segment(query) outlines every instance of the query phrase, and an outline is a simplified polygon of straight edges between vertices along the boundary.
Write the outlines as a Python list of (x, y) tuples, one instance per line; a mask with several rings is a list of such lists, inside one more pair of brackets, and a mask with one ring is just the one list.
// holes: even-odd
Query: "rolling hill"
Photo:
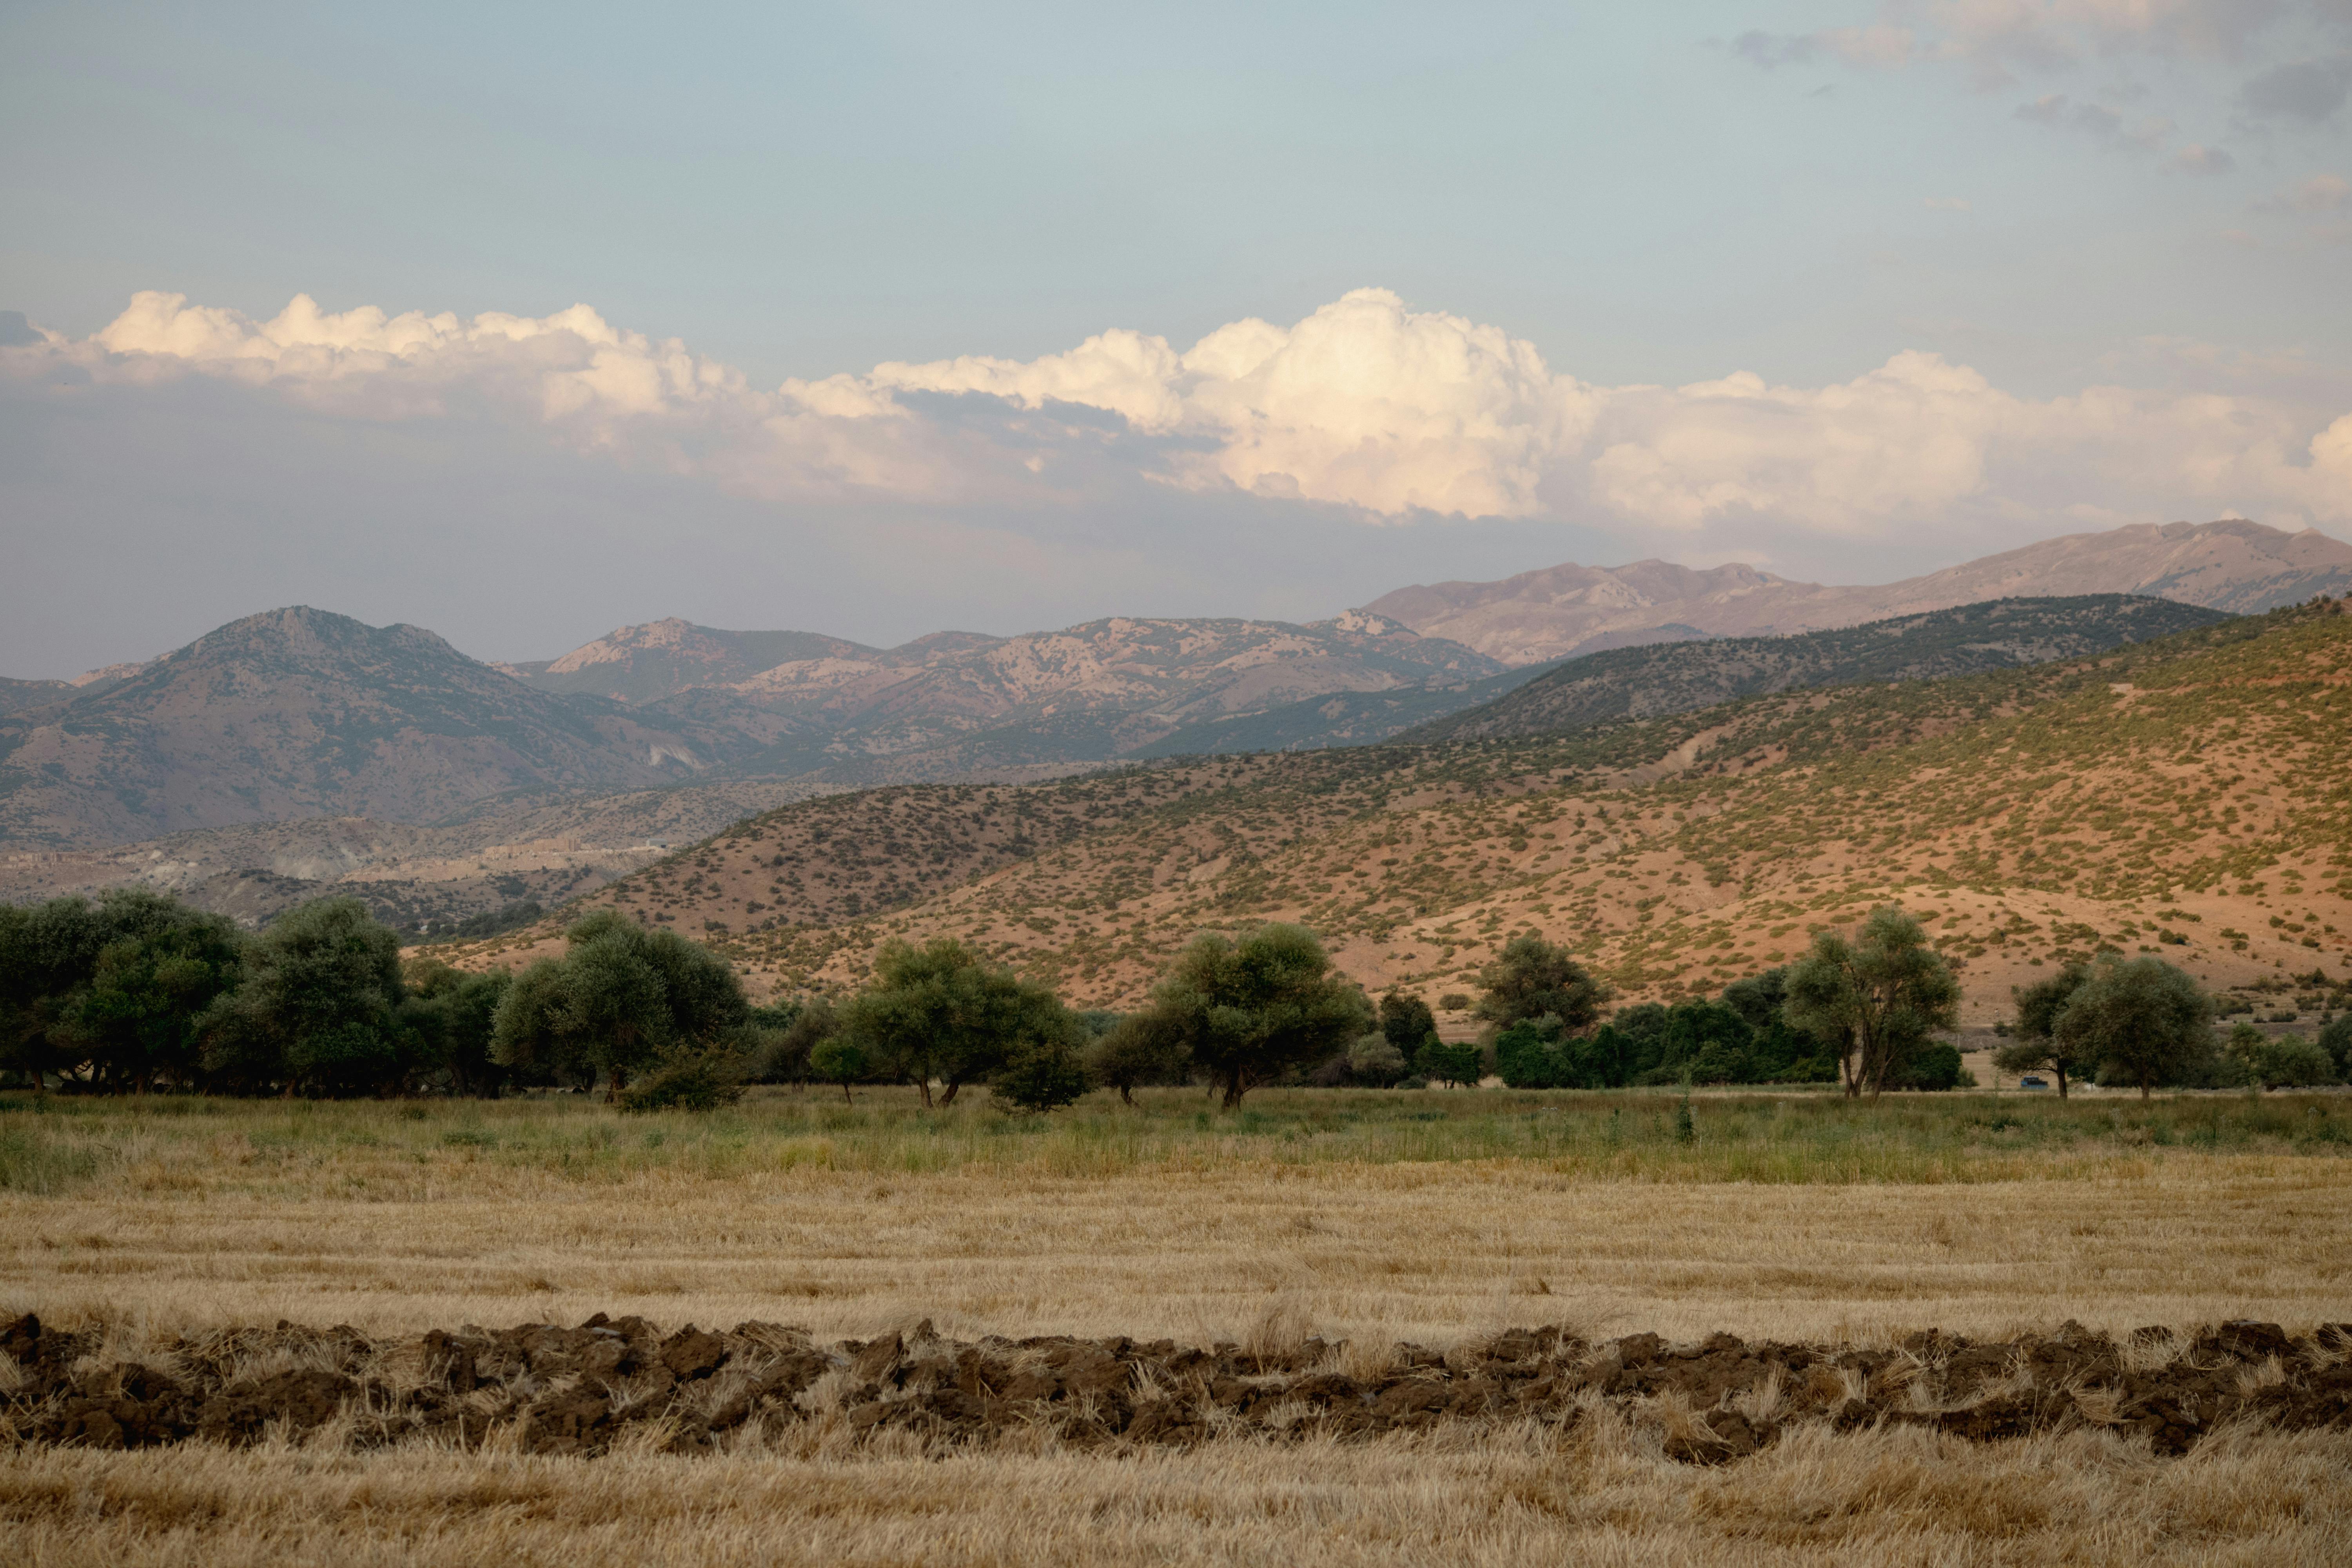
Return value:
[[(936, 787), (838, 795), (762, 814), (589, 897), (710, 939), (775, 990), (840, 990), (857, 983), (883, 939), (953, 933), (1096, 1005), (1129, 1005), (1191, 934), (1276, 917), (1303, 921), (1333, 941), (1348, 971), (1371, 988), (1402, 983), (1436, 998), (1460, 988), (1513, 931), (1532, 929), (1571, 944), (1630, 998), (1689, 995), (1793, 955), (1813, 929), (1847, 922), (1888, 898), (1918, 910), (1961, 970), (1971, 1021), (1990, 1022), (2018, 979), (2100, 947), (2159, 952), (2215, 984), (2292, 989), (2314, 968), (2340, 982), (2352, 957), (2352, 787), (2340, 763), (2352, 738), (2352, 617), (2334, 602), (2250, 617), (2079, 658), (1938, 680), (1787, 691), (1700, 710), (1533, 739), (1191, 759), (992, 795)], [(946, 842), (994, 823), (999, 844), (1033, 846), (994, 868), (934, 862)], [(471, 962), (512, 962), (552, 936), (555, 923), (474, 951)], [(1013, 836), (1005, 816), (1026, 811), (1055, 828)]]

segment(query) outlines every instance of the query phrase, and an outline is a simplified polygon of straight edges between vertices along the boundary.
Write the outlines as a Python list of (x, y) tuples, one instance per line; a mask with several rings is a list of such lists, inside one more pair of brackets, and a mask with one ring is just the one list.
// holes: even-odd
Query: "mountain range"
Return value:
[(1447, 583), (1401, 588), (1365, 607), (1426, 635), (1461, 642), (1507, 665), (1524, 665), (1631, 645), (1696, 637), (1782, 635), (1852, 625), (2008, 597), (2127, 594), (2166, 598), (2234, 614), (2252, 614), (2320, 595), (2352, 592), (2352, 546), (2313, 529), (2291, 533), (2242, 519), (2203, 523), (2144, 524), (2056, 538), (1883, 586), (1836, 587), (1790, 581), (1741, 563), (1698, 571), (1653, 559), (1613, 569), (1565, 564), (1490, 583)]
[[(1739, 619), (1798, 619), (2051, 583), (2113, 595), (2124, 584), (2236, 611), (2352, 580), (2352, 546), (2228, 521), (2074, 536), (1885, 588), (1823, 589), (1737, 567), (1702, 574), (1653, 562), (1609, 571), (1567, 566), (1500, 584), (1412, 588), (1319, 624), (1118, 617), (1013, 638), (950, 631), (887, 649), (804, 631), (728, 632), (675, 619), (620, 629), (553, 660), (493, 667), (467, 658), (431, 632), (296, 607), (246, 618), (149, 663), (0, 687), (0, 898), (142, 880), (204, 889), (250, 914), (347, 881), (414, 922), (484, 912), (520, 886), (534, 900), (594, 886), (659, 856), (651, 841), (701, 833), (742, 813), (845, 789), (960, 779), (1010, 784), (1185, 753), (1363, 745), (1420, 724), (1432, 738), (1663, 712), (1783, 686), (1937, 673), (2082, 653), (2180, 625), (2158, 605), (2011, 606), (2001, 628), (1906, 608), (1898, 628), (1846, 640), (1752, 647), (1722, 633)], [(1559, 665), (1521, 662), (1546, 640), (1635, 645)], [(1516, 640), (1491, 635), (1517, 615)]]

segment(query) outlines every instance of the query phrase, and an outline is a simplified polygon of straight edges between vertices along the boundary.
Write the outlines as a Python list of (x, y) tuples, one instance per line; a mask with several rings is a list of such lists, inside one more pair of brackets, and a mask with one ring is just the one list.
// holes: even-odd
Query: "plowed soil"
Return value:
[(1923, 1426), (1979, 1442), (2090, 1425), (2143, 1436), (2155, 1453), (2178, 1456), (2225, 1424), (2304, 1429), (2352, 1426), (2352, 1323), (2326, 1325), (2308, 1338), (2248, 1320), (2188, 1333), (2144, 1328), (2122, 1342), (2071, 1323), (2052, 1334), (1987, 1342), (1926, 1331), (1886, 1349), (1747, 1342), (1727, 1333), (1676, 1345), (1648, 1332), (1594, 1342), (1559, 1327), (1513, 1331), (1444, 1352), (1404, 1343), (1377, 1359), (1314, 1339), (1279, 1349), (1061, 1338), (950, 1340), (923, 1324), (908, 1332), (819, 1345), (800, 1329), (758, 1322), (665, 1334), (643, 1319), (596, 1316), (574, 1329), (541, 1324), (373, 1342), (348, 1327), (248, 1329), (152, 1342), (129, 1360), (98, 1333), (49, 1330), (30, 1315), (0, 1325), (10, 1383), (0, 1414), (19, 1442), (110, 1448), (329, 1436), (354, 1449), (419, 1441), (591, 1457), (614, 1447), (708, 1452), (738, 1433), (829, 1422), (854, 1435), (900, 1431), (943, 1449), (1050, 1435), (1079, 1447), (1187, 1445), (1227, 1437), (1371, 1436), (1446, 1425), (1574, 1424), (1603, 1404), (1664, 1422), (1670, 1458), (1715, 1464), (1759, 1452), (1795, 1424)]

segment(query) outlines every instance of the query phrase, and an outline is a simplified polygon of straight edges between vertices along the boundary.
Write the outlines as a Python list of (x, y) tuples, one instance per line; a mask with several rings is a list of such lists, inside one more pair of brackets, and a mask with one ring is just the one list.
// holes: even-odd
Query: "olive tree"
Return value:
[(1852, 941), (1832, 931), (1818, 932), (1807, 954), (1789, 968), (1784, 1013), (1790, 1024), (1813, 1035), (1838, 1056), (1848, 1097), (1880, 1094), (1895, 1069), (1925, 1045), (1936, 1030), (1956, 1027), (1959, 988), (1948, 963), (1932, 949), (1919, 922), (1898, 907), (1889, 905), (1872, 912)]
[(1203, 933), (1181, 953), (1152, 994), (1150, 1012), (1165, 1021), (1198, 1068), (1221, 1088), (1223, 1109), (1237, 1108), (1248, 1089), (1342, 1051), (1370, 1026), (1373, 1010), (1360, 987), (1334, 970), (1327, 952), (1310, 932), (1296, 925), (1272, 922), (1236, 939)]
[(669, 1051), (715, 1047), (747, 1020), (749, 1009), (739, 978), (723, 959), (673, 931), (645, 929), (615, 910), (595, 910), (566, 931), (566, 954), (534, 963), (518, 975), (497, 1007), (490, 1054), (500, 1065), (545, 1071), (581, 1071), (606, 1078), (608, 1101), (616, 1101), (627, 1079)]
[(2190, 975), (2150, 955), (2125, 961), (2112, 954), (2100, 957), (2053, 1019), (2053, 1039), (2072, 1056), (2097, 1062), (2101, 1079), (2137, 1084), (2145, 1100), (2155, 1084), (2179, 1082), (2213, 1051), (2211, 1000)]
[(1117, 1090), (1122, 1104), (1133, 1105), (1132, 1089), (1147, 1084), (1181, 1083), (1190, 1068), (1190, 1056), (1181, 1020), (1159, 1010), (1144, 1010), (1129, 1014), (1086, 1047), (1086, 1063), (1091, 1081), (1101, 1087)]
[(873, 983), (841, 1010), (841, 1026), (885, 1072), (913, 1079), (930, 1106), (932, 1080), (945, 1086), (940, 1103), (951, 1103), (963, 1083), (982, 1080), (1018, 1058), (1030, 1059), (1033, 1069), (1069, 1058), (1072, 1071), (1086, 1028), (1048, 986), (1022, 979), (1007, 967), (992, 965), (955, 939), (940, 938), (919, 948), (900, 941), (887, 943), (876, 958)]
[[(1529, 931), (1510, 938), (1497, 958), (1482, 969), (1478, 978), (1484, 993), (1475, 1006), (1475, 1016), (1500, 1029), (1525, 1020), (1554, 1016), (1566, 1035), (1580, 1035), (1593, 1026), (1612, 994), (1608, 986), (1594, 978), (1563, 948)], [(1422, 1043), (1417, 1039), (1410, 1045), (1396, 1040), (1401, 1048), (1412, 1053)]]
[(2067, 1099), (2070, 1079), (2085, 1078), (2096, 1070), (2096, 1060), (2074, 1056), (2056, 1039), (2053, 1030), (2056, 1018), (2083, 985), (2089, 973), (2086, 964), (2068, 963), (2058, 973), (2029, 985), (2011, 987), (2015, 1014), (2013, 1038), (1995, 1052), (1994, 1066), (2005, 1074), (2050, 1070), (2056, 1079), (2060, 1098)]

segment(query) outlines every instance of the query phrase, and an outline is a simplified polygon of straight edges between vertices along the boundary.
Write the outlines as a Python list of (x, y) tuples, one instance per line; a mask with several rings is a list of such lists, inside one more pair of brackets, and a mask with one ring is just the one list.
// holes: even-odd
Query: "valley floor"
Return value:
[[(447, 1104), (51, 1100), (0, 1103), (0, 1310), (133, 1341), (283, 1320), (381, 1334), (638, 1313), (667, 1329), (760, 1320), (862, 1339), (930, 1318), (943, 1335), (1121, 1334), (1195, 1344), (1282, 1336), (1455, 1347), (1517, 1325), (1561, 1324), (1596, 1342), (1641, 1331), (1883, 1346), (1924, 1327), (1980, 1337), (2263, 1319), (2302, 1334), (2352, 1312), (2352, 1100), (2329, 1095), (2058, 1102), (1990, 1096), (1891, 1097), (1874, 1108), (1811, 1096), (1697, 1095), (1685, 1142), (1669, 1094), (1261, 1092), (1226, 1118), (1191, 1090), (1147, 1090), (1132, 1110), (1098, 1095), (1049, 1120), (1004, 1116), (982, 1099), (926, 1114), (906, 1091), (771, 1090), (714, 1117), (625, 1117), (578, 1096)], [(689, 1458), (636, 1450), (590, 1460), (417, 1446), (363, 1455), (287, 1438), (247, 1450), (18, 1447), (0, 1455), (0, 1550), (24, 1563), (631, 1561), (1556, 1563), (1559, 1561), (2336, 1562), (2352, 1552), (2352, 1435), (2233, 1428), (2172, 1460), (2112, 1433), (2078, 1430), (1975, 1446), (1927, 1429), (1795, 1429), (1759, 1455), (1715, 1468), (1673, 1462), (1655, 1420), (1596, 1415), (1567, 1431), (1525, 1426), (1110, 1455), (1038, 1441), (940, 1458), (843, 1435)]]

